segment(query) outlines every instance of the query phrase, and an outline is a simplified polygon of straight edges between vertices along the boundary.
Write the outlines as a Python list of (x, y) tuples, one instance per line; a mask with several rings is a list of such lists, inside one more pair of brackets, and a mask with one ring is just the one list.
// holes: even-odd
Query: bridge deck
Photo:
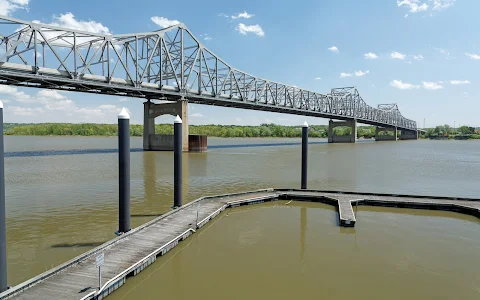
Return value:
[[(155, 261), (157, 256), (163, 255), (192, 233), (197, 227), (201, 227), (226, 208), (238, 206), (244, 204), (250, 204), (279, 199), (290, 199), (323, 202), (339, 206), (339, 222), (341, 226), (354, 226), (356, 220), (352, 207), (352, 202), (364, 205), (390, 206), (447, 210), (456, 211), (480, 217), (480, 199), (462, 199), (388, 195), (292, 190), (269, 190), (201, 198), (174, 211), (170, 212), (151, 221), (70, 261), (25, 282), (1, 294), (0, 298), (29, 299), (90, 299), (96, 297), (100, 299), (106, 296), (124, 283), (128, 275), (135, 275), (147, 266)], [(102, 290), (98, 294), (98, 271), (95, 265), (95, 257), (102, 252), (105, 256), (105, 263), (102, 267)], [(196, 226), (197, 218), (198, 209), (198, 226)]]

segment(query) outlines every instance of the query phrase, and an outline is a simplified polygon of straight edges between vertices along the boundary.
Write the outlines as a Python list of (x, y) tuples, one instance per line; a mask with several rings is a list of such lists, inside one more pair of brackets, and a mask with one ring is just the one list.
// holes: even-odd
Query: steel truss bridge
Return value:
[(362, 123), (386, 127), (396, 127), (400, 129), (417, 130), (416, 122), (403, 117), (396, 105), (380, 105), (376, 108), (369, 106), (362, 98), (357, 89), (352, 87), (332, 89), (329, 94), (323, 94), (271, 81), (254, 76), (234, 68), (205, 47), (201, 43), (183, 23), (157, 31), (142, 33), (110, 35), (100, 34), (29, 22), (7, 17), (0, 17), (0, 84), (83, 92), (150, 99), (174, 100), (185, 99), (190, 103), (224, 106), (344, 120), (355, 119)]

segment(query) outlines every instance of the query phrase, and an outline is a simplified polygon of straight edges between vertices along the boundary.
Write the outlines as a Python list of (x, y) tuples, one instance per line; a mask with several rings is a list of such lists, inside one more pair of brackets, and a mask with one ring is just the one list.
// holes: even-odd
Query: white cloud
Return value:
[(112, 105), (110, 106), (101, 105), (97, 107), (82, 107), (82, 108), (75, 106), (75, 108), (73, 112), (76, 114), (80, 114), (81, 116), (79, 117), (90, 119), (96, 116), (104, 116), (108, 115), (112, 116), (117, 117), (119, 112), (120, 112), (120, 108)]
[(0, 0), (0, 15), (9, 16), (14, 12), (19, 9), (24, 9), (28, 10), (28, 8), (29, 0)]
[(331, 52), (338, 53), (339, 51), (339, 49), (335, 46), (331, 46), (333, 47), (329, 47), (328, 50), (333, 51)]
[[(404, 6), (404, 7), (408, 8), (411, 13), (425, 12), (430, 9), (434, 11), (438, 11), (446, 9), (454, 5), (456, 0), (397, 0), (397, 6), (400, 7)], [(431, 11), (428, 15), (432, 16)], [(404, 17), (408, 17), (408, 13)]]
[(242, 23), (239, 23), (236, 27), (235, 29), (240, 33), (244, 35), (247, 35), (248, 33), (252, 33), (260, 37), (263, 37), (265, 34), (263, 30), (258, 24), (252, 25), (246, 25)]
[(29, 0), (10, 0), (10, 2), (20, 5), (25, 6), (29, 4)]
[(468, 80), (452, 80), (451, 79), (450, 84), (455, 85), (459, 85), (470, 84), (470, 81)]
[(191, 116), (189, 117), (203, 117), (205, 116), (200, 113), (194, 113), (189, 115)]
[(65, 14), (60, 14), (60, 16), (53, 16), (54, 21), (50, 25), (58, 26), (73, 29), (91, 32), (96, 33), (106, 34), (110, 34), (109, 28), (100, 23), (95, 21), (82, 21), (76, 20), (74, 15), (70, 12)]
[(8, 108), (9, 113), (12, 113), (13, 115), (20, 116), (34, 116), (40, 113), (44, 113), (44, 110), (41, 108), (32, 108), (22, 107), (12, 106)]
[(433, 10), (442, 10), (450, 7), (453, 6), (456, 0), (430, 0), (430, 2), (433, 2)]
[(130, 98), (124, 97), (122, 97), (120, 98), (119, 99), (120, 102), (125, 102), (130, 101)]
[(44, 89), (42, 90), (41, 90), (37, 93), (37, 97), (41, 99), (52, 100), (62, 100), (66, 98), (64, 95), (60, 94), (60, 92), (56, 90)]
[(478, 60), (480, 59), (480, 55), (471, 53), (465, 53), (465, 55), (469, 56), (471, 59)]
[[(90, 20), (91, 21), (87, 21), (77, 20), (73, 14), (69, 12), (70, 13), (60, 14), (60, 16), (53, 16), (53, 20), (51, 23), (47, 23), (47, 25), (50, 25), (90, 32), (102, 34), (111, 34), (108, 27), (104, 26), (102, 23)], [(66, 32), (60, 31), (52, 31), (44, 30), (43, 33), (47, 39), (53, 39), (60, 36)], [(73, 39), (69, 37), (64, 37), (61, 39), (56, 39), (53, 44), (60, 45), (66, 45), (71, 46), (73, 43)], [(92, 40), (92, 38), (86, 37), (78, 37), (77, 43), (82, 43), (87, 42)], [(33, 20), (32, 23), (42, 23), (37, 20)], [(40, 39), (44, 39), (41, 36)]]
[(422, 84), (423, 84), (423, 88), (429, 90), (434, 90), (443, 89), (443, 86), (436, 82), (427, 82), (423, 81)]
[(418, 0), (405, 0), (401, 1), (397, 0), (397, 3), (398, 7), (407, 6), (405, 7), (409, 8), (409, 12), (414, 13), (418, 12), (425, 11), (427, 10), (429, 6), (425, 3), (422, 3)]
[(351, 73), (342, 73), (344, 72), (340, 73), (340, 76), (341, 78), (350, 77), (354, 75)]
[[(41, 58), (42, 56), (42, 54), (41, 53), (37, 51), (36, 54), (37, 54), (37, 58)], [(35, 52), (31, 52), (33, 58), (34, 56), (35, 58)]]
[(316, 77), (315, 80), (321, 80), (321, 77)]
[[(11, 122), (79, 122), (112, 123), (116, 122), (117, 116), (121, 108), (111, 104), (104, 104), (92, 107), (80, 107), (72, 100), (68, 98), (68, 92), (56, 90), (49, 90), (45, 89), (39, 90), (36, 94), (28, 95), (12, 86), (0, 85), (0, 94), (7, 95), (10, 99), (3, 100), (5, 103), (11, 100), (17, 100), (18, 105), (8, 106), (6, 117)], [(28, 103), (28, 107), (21, 106), (21, 103)]]
[(255, 16), (254, 14), (250, 14), (245, 11), (243, 13), (239, 13), (236, 15), (230, 17), (233, 19), (237, 19), (242, 18), (249, 19)]
[(369, 52), (370, 53), (365, 53), (364, 56), (365, 59), (377, 59), (378, 57), (375, 53)]
[(200, 37), (207, 41), (212, 40), (212, 39), (209, 35), (208, 33), (202, 33), (204, 34), (200, 34), (199, 37)]
[(406, 56), (406, 55), (395, 51), (390, 54), (390, 55), (392, 59), (397, 59), (404, 60)]
[(435, 50), (436, 50), (443, 54), (448, 55), (449, 55), (449, 51), (445, 49), (439, 48), (435, 48)]
[(434, 48), (435, 51), (437, 51), (445, 56), (446, 59), (456, 58), (455, 57), (451, 57), (450, 54), (449, 50), (440, 48)]
[(355, 76), (360, 77), (361, 77), (369, 73), (369, 70), (365, 70), (367, 71), (355, 71)]
[(416, 60), (423, 60), (424, 59), (423, 55), (413, 55), (413, 59)]
[(400, 80), (394, 80), (390, 82), (390, 84), (391, 86), (399, 89), (418, 89), (421, 87), (418, 85), (414, 85), (409, 83), (405, 83)]
[(163, 28), (164, 28), (176, 25), (180, 23), (180, 21), (176, 20), (169, 20), (169, 19), (164, 17), (154, 16), (155, 17), (151, 17), (151, 21)]
[(422, 3), (420, 4), (419, 0), (405, 0), (401, 1), (397, 0), (397, 3), (398, 7), (405, 6), (408, 8), (409, 8), (409, 12), (415, 13), (418, 12), (425, 11), (428, 9), (428, 5), (426, 3)]
[(51, 101), (47, 101), (46, 105), (45, 103), (45, 107), (47, 110), (51, 110), (70, 111), (75, 111), (77, 107), (73, 101), (68, 99), (64, 99), (64, 100)]
[(22, 91), (19, 91), (17, 87), (13, 86), (4, 85), (0, 85), (0, 94), (4, 94), (10, 96), (16, 100), (20, 102), (28, 103), (32, 101), (33, 100), (31, 96), (27, 94)]
[(115, 105), (106, 104), (98, 106), (99, 109), (109, 110), (113, 110), (117, 108), (116, 107)]

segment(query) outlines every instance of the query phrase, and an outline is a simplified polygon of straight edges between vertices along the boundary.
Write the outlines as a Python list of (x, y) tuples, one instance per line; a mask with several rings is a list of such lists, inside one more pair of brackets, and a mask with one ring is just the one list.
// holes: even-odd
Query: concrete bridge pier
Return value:
[[(357, 123), (355, 119), (351, 119), (353, 120), (350, 120), (335, 122), (332, 120), (329, 121), (328, 134), (328, 143), (354, 143), (356, 142), (357, 132)], [(334, 133), (334, 128), (336, 127), (349, 127), (351, 130), (350, 134), (345, 136), (335, 136)]]
[(418, 138), (418, 131), (416, 130), (401, 130), (400, 135), (400, 140), (417, 140)]
[(144, 102), (144, 120), (143, 143), (143, 150), (163, 151), (161, 150), (173, 151), (173, 135), (155, 135), (155, 118), (159, 116), (169, 114), (173, 116), (179, 115), (182, 120), (182, 150), (186, 152), (189, 151), (189, 141), (188, 118), (188, 101), (183, 99), (177, 101), (157, 104), (150, 101)]
[[(397, 127), (378, 127), (377, 125), (376, 129), (375, 138), (376, 141), (396, 141), (397, 139)], [(389, 135), (388, 133), (389, 131), (393, 132), (393, 135)]]

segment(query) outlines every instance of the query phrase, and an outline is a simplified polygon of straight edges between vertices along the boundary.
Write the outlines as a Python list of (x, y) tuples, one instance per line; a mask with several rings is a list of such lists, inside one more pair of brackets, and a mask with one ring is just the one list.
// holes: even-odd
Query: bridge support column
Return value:
[(154, 117), (150, 117), (150, 113), (151, 109), (155, 104), (149, 100), (146, 102), (144, 102), (144, 118), (143, 139), (143, 149), (146, 150), (151, 150), (150, 147), (150, 136), (155, 134), (155, 130)]
[[(377, 125), (376, 129), (375, 138), (376, 141), (396, 141), (397, 139), (397, 127), (378, 127)], [(387, 133), (389, 132), (393, 132), (393, 134), (391, 135)]]
[(418, 138), (418, 131), (416, 130), (401, 130), (400, 135), (400, 140), (417, 140)]
[[(328, 134), (328, 143), (354, 143), (356, 142), (357, 132), (357, 123), (355, 119), (350, 120), (337, 122), (335, 122), (332, 120), (329, 121)], [(347, 135), (337, 136), (334, 133), (334, 128), (336, 127), (349, 127), (350, 129), (350, 134)]]
[(163, 151), (161, 150), (169, 151), (173, 151), (173, 135), (156, 135), (155, 130), (154, 119), (159, 116), (167, 114), (178, 116), (182, 119), (182, 150), (186, 152), (189, 151), (189, 141), (188, 118), (188, 101), (184, 99), (177, 100), (179, 101), (158, 104), (148, 101), (144, 103), (144, 121), (143, 144), (143, 150)]

